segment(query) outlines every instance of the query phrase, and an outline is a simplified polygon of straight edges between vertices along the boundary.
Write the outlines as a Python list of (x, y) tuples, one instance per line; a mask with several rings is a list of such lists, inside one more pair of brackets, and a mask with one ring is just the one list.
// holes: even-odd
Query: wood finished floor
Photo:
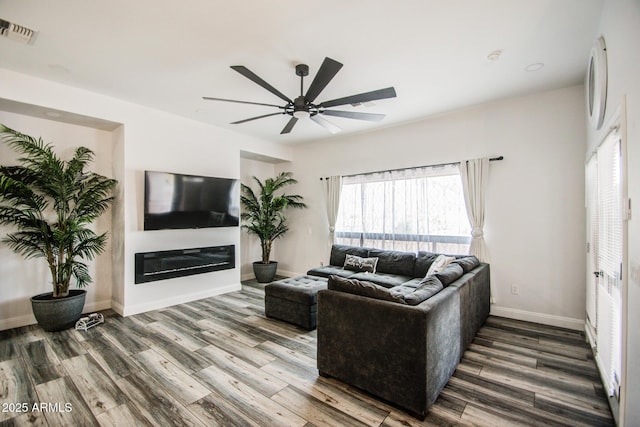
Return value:
[(72, 330), (56, 333), (45, 333), (37, 325), (0, 332), (0, 426), (77, 426), (166, 426), (170, 425), (207, 426), (425, 426), (612, 425), (612, 419), (589, 348), (582, 333), (491, 316), (464, 356), (458, 368), (425, 420), (421, 422), (367, 394), (332, 379), (319, 377), (315, 365), (316, 334), (264, 317), (263, 286), (254, 282), (244, 282), (242, 291), (124, 318), (107, 311), (105, 323), (85, 332)]

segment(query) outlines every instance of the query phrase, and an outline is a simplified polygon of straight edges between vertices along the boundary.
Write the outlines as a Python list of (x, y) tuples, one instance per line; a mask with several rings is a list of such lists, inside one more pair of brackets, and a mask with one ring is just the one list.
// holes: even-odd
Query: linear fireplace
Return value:
[(235, 268), (235, 245), (219, 246), (162, 251), (139, 253), (135, 253), (135, 284), (179, 277)]

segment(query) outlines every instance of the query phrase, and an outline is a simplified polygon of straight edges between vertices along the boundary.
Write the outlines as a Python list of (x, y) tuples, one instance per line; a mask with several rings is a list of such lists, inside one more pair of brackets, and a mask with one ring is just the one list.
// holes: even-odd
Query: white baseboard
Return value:
[(112, 301), (110, 300), (103, 300), (105, 301), (100, 301), (92, 303), (85, 303), (85, 305), (83, 309), (83, 313), (91, 313), (112, 308)]
[(122, 311), (121, 315), (128, 316), (171, 306), (185, 303), (222, 294), (241, 290), (241, 284), (237, 283), (218, 288), (212, 289), (205, 292), (176, 296), (169, 298), (154, 301), (147, 303), (124, 307)]
[(246, 273), (242, 275), (241, 276), (241, 281), (246, 281), (255, 279), (255, 275), (252, 273)]
[[(16, 328), (34, 324), (38, 323), (32, 313), (27, 315), (17, 316), (12, 318), (4, 319), (0, 319), (0, 330), (4, 330)], [(90, 313), (111, 308), (111, 301), (106, 300), (90, 303), (86, 303), (83, 309), (83, 313)]]
[(492, 305), (490, 314), (496, 316), (526, 321), (576, 330), (584, 330), (585, 326), (585, 321), (582, 319), (578, 319), (533, 312)]
[(123, 316), (124, 310), (124, 306), (121, 304), (113, 300), (111, 300), (111, 309), (117, 313), (121, 316)]
[(0, 330), (12, 329), (37, 323), (35, 318), (32, 313), (28, 315), (18, 316), (16, 317), (5, 319), (0, 320)]

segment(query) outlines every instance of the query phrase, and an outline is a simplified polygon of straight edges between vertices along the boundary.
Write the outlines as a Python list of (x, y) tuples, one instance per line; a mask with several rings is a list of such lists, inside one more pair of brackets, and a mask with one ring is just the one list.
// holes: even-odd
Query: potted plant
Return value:
[(48, 265), (53, 287), (52, 292), (44, 293), (31, 298), (33, 312), (39, 325), (47, 331), (62, 330), (72, 326), (82, 314), (86, 291), (81, 289), (68, 290), (73, 278), (78, 288), (82, 288), (92, 282), (87, 265), (82, 260), (91, 260), (104, 251), (107, 240), (107, 233), (98, 234), (88, 227), (108, 209), (113, 200), (111, 192), (118, 181), (84, 170), (93, 159), (94, 153), (88, 148), (78, 147), (70, 161), (64, 161), (57, 156), (51, 145), (0, 124), (0, 138), (21, 155), (16, 166), (0, 166), (0, 224), (14, 227), (15, 231), (9, 233), (1, 240), (15, 252), (27, 258), (44, 258)]
[(302, 202), (303, 198), (299, 195), (274, 194), (284, 187), (297, 183), (290, 172), (282, 172), (274, 178), (268, 178), (263, 182), (254, 176), (253, 180), (258, 184), (259, 190), (257, 196), (250, 187), (244, 184), (241, 185), (241, 202), (243, 209), (241, 219), (246, 222), (241, 226), (250, 234), (254, 234), (259, 238), (262, 252), (262, 260), (253, 263), (254, 273), (258, 282), (263, 283), (271, 282), (275, 276), (277, 269), (277, 262), (270, 260), (272, 245), (274, 240), (283, 236), (289, 229), (286, 224), (286, 218), (283, 212), (289, 208), (307, 208), (306, 204)]

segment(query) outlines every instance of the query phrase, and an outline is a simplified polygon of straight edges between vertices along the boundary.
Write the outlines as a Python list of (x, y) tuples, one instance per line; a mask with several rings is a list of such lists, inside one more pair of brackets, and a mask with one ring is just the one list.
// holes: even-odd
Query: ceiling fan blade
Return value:
[(314, 78), (306, 93), (305, 98), (308, 102), (313, 102), (315, 99), (324, 89), (342, 67), (342, 64), (330, 58), (326, 57)]
[(293, 101), (272, 86), (258, 76), (247, 68), (243, 66), (231, 66), (231, 68), (244, 76), (265, 89), (287, 102), (290, 103)]
[(287, 123), (283, 129), (282, 128), (281, 134), (286, 134), (290, 133), (292, 129), (298, 120), (298, 118), (294, 117), (292, 117)]
[(312, 115), (310, 118), (311, 120), (328, 130), (330, 133), (335, 134), (340, 132), (342, 128), (340, 128), (331, 122), (318, 115)]
[(377, 100), (396, 97), (396, 93), (394, 87), (389, 87), (387, 88), (381, 89), (373, 91), (350, 96), (333, 100), (323, 102), (317, 105), (321, 108), (325, 108), (349, 104), (355, 104)]
[(278, 113), (273, 113), (259, 116), (246, 119), (234, 122), (229, 123), (231, 124), (239, 124), (259, 119), (277, 115), (286, 114), (283, 112), (276, 112)]
[(203, 96), (202, 98), (205, 100), (221, 101), (228, 102), (245, 104), (256, 105), (268, 106), (272, 107), (283, 108), (285, 107), (273, 104), (262, 103), (246, 101), (235, 100), (229, 99), (210, 97)]
[(321, 114), (352, 119), (363, 120), (375, 122), (381, 121), (385, 118), (385, 114), (363, 113), (361, 112), (345, 111), (329, 110), (325, 110), (320, 112)]

